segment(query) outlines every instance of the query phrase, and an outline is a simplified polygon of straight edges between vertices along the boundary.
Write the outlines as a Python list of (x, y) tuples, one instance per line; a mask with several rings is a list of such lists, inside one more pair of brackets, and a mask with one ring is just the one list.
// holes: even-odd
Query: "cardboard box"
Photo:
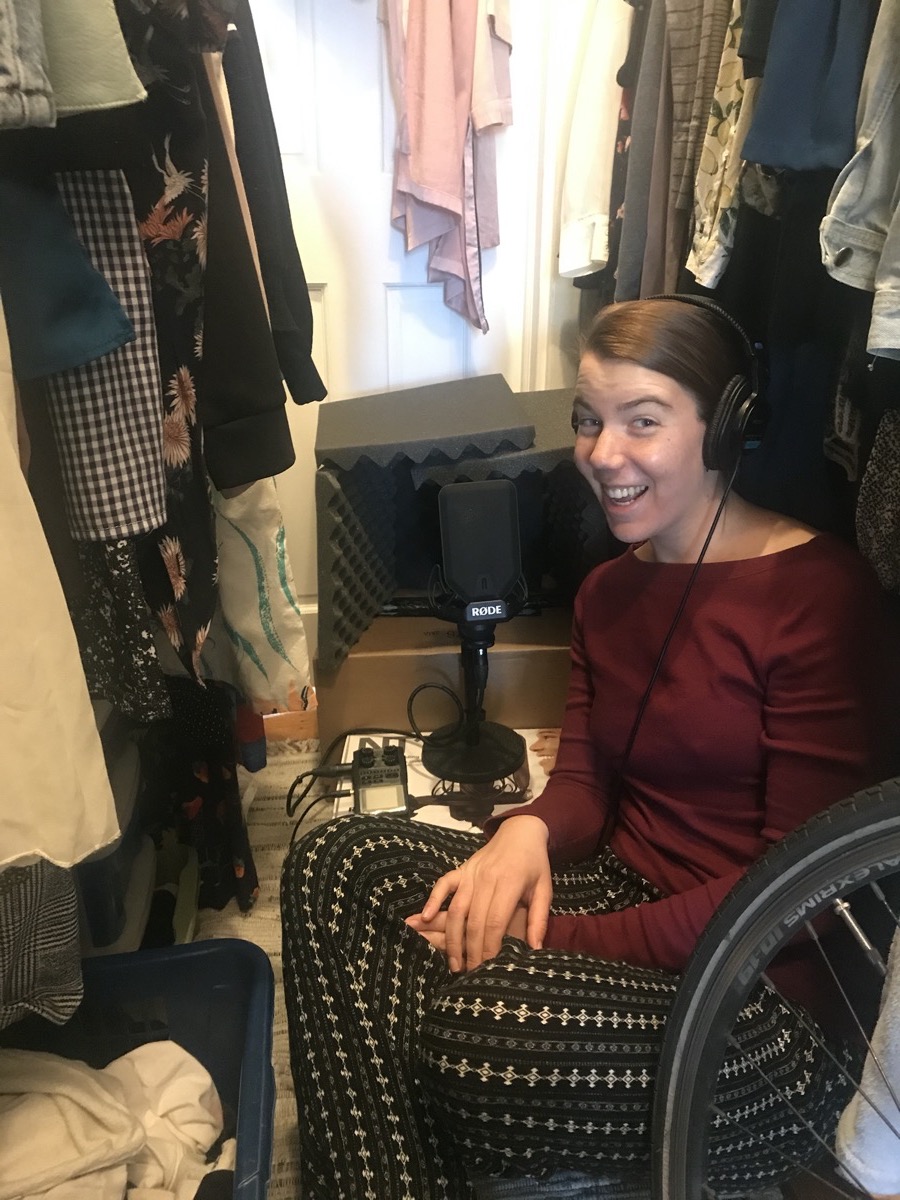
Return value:
[[(347, 658), (334, 672), (316, 672), (320, 740), (323, 750), (340, 732), (365, 727), (408, 729), (407, 702), (413, 689), (424, 683), (442, 684), (463, 698), (459, 634), (455, 624), (428, 617), (397, 617), (379, 616), (354, 645)], [(552, 608), (537, 616), (520, 616), (495, 627), (495, 644), (488, 652), (489, 673), (484, 705), (487, 719), (515, 728), (558, 727), (561, 723), (568, 684), (572, 610)], [(429, 731), (453, 721), (457, 710), (448, 696), (430, 688), (416, 696), (413, 711), (418, 728)]]

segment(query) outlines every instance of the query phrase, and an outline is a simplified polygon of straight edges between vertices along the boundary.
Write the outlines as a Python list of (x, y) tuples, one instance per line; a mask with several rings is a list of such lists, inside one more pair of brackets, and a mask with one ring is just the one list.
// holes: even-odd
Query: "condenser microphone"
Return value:
[(436, 730), (423, 744), (422, 764), (439, 779), (463, 785), (486, 784), (513, 775), (522, 765), (526, 756), (524, 739), (509, 728), (486, 720), (483, 705), (488, 676), (488, 650), (494, 643), (494, 626), (520, 610), (522, 602), (521, 560), (517, 492), (510, 480), (489, 480), (445, 485), (438, 495), (445, 598), (434, 610), (442, 619), (455, 621), (460, 634), (465, 697), (461, 723)]
[(445, 485), (438, 494), (444, 585), (463, 608), (463, 620), (470, 622), (508, 620), (509, 602), (519, 587), (521, 572), (521, 557), (517, 494), (514, 484), (508, 480), (488, 480)]

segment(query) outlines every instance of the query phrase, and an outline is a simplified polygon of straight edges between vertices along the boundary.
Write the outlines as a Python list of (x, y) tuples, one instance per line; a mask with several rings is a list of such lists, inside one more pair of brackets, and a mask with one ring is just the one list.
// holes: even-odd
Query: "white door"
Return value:
[[(327, 401), (490, 372), (501, 372), (515, 391), (565, 386), (574, 376), (576, 294), (568, 282), (555, 279), (557, 200), (574, 79), (594, 0), (563, 0), (566, 18), (544, 0), (511, 0), (514, 49), (511, 61), (514, 125), (497, 135), (501, 247), (483, 254), (483, 288), (490, 333), (483, 335), (443, 305), (441, 286), (425, 284), (425, 247), (406, 255), (401, 235), (390, 227), (394, 113), (376, 0), (253, 0), (252, 6), (276, 120), (297, 239), (310, 288), (315, 326), (314, 358), (330, 392)], [(278, 482), (294, 574), (313, 648), (316, 580), (313, 446), (318, 406), (289, 407), (298, 461)]]

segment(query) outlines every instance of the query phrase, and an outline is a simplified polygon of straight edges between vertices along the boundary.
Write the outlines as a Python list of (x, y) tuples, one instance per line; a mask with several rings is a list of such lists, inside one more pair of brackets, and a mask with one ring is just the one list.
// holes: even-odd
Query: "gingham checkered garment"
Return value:
[(57, 174), (60, 194), (95, 268), (105, 277), (134, 326), (135, 340), (90, 363), (49, 377), (46, 381), (49, 409), (59, 454), (69, 525), (73, 539), (84, 541), (107, 540), (144, 534), (164, 524), (166, 509), (162, 433), (164, 416), (150, 278), (131, 198), (124, 176), (120, 171), (88, 171)]
[(33, 1012), (60, 1025), (73, 1015), (82, 998), (82, 987), (77, 896), (73, 872), (41, 859), (31, 866), (6, 868), (0, 874), (0, 981), (0, 1030)]

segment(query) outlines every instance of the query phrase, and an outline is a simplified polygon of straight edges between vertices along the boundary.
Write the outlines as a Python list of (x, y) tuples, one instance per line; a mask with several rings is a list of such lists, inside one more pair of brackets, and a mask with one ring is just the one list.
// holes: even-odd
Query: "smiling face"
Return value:
[(581, 359), (572, 417), (576, 428), (575, 462), (603, 506), (612, 534), (623, 543), (649, 542), (653, 557), (659, 561), (694, 562), (711, 524), (723, 488), (719, 472), (706, 470), (701, 454), (705, 428), (694, 395), (670, 377), (627, 360), (599, 358), (589, 352)]

